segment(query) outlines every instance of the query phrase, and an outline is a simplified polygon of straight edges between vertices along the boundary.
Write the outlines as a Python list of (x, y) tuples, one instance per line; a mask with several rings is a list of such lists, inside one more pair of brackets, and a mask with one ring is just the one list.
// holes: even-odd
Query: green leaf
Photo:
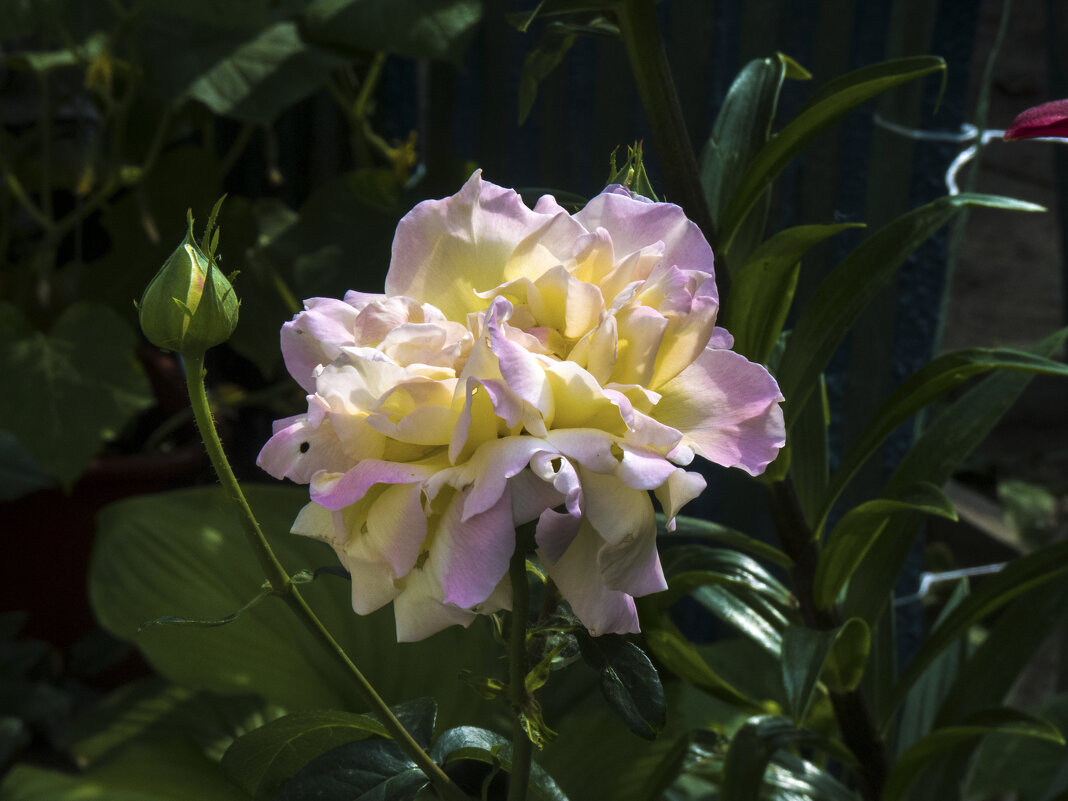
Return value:
[(223, 770), (230, 779), (256, 799), (271, 799), (287, 779), (295, 774), (313, 759), (338, 746), (365, 739), (373, 734), (382, 737), (388, 736), (382, 724), (376, 719), (366, 715), (330, 710), (291, 714), (273, 721), (237, 739), (225, 753), (222, 763)]
[(27, 765), (17, 765), (5, 779), (2, 792), (3, 801), (85, 801), (90, 798), (117, 801), (247, 801), (247, 796), (227, 781), (215, 764), (201, 753), (200, 749), (180, 736), (133, 739), (127, 747), (80, 775), (55, 772)]
[(785, 569), (793, 568), (793, 560), (780, 550), (769, 544), (731, 528), (702, 519), (680, 515), (675, 518), (676, 526), (674, 533), (666, 530), (666, 519), (663, 514), (657, 513), (658, 537), (667, 538), (674, 536), (700, 539), (750, 553), (755, 556), (762, 558)]
[[(294, 22), (279, 22), (238, 43), (218, 60), (206, 66), (190, 83), (186, 95), (203, 103), (216, 114), (260, 125), (269, 125), (283, 111), (323, 86), (332, 70), (345, 66), (343, 58), (306, 46)], [(193, 37), (191, 50), (196, 53), (199, 37)]]
[[(291, 712), (315, 709), (363, 709), (349, 676), (281, 602), (267, 600), (227, 626), (217, 628), (153, 627), (137, 633), (142, 622), (161, 616), (212, 617), (237, 607), (258, 589), (264, 578), (233, 512), (221, 491), (212, 487), (133, 498), (105, 508), (99, 518), (98, 533), (90, 570), (90, 597), (99, 622), (115, 636), (133, 641), (162, 675), (182, 685), (223, 693), (256, 692)], [(423, 695), (440, 698), (439, 716), (445, 722), (482, 719), (489, 706), (462, 687), (456, 678), (464, 666), (486, 676), (493, 672), (495, 647), (485, 627), (451, 628), (419, 643), (397, 644), (392, 609), (386, 608), (366, 617), (353, 614), (349, 583), (327, 576), (301, 586), (301, 593), (325, 625), (388, 703)], [(286, 533), (307, 498), (306, 489), (248, 485), (245, 492), (281, 562), (293, 571), (337, 560), (331, 549), (319, 542)]]
[(1019, 371), (1029, 373), (1068, 376), (1068, 365), (1024, 351), (1002, 348), (972, 348), (940, 356), (907, 379), (883, 405), (861, 438), (844, 457), (832, 480), (819, 517), (817, 528), (821, 528), (834, 503), (860, 468), (896, 428), (926, 406), (975, 376), (993, 370)]
[(1000, 613), (982, 642), (960, 668), (956, 677), (937, 710), (936, 725), (943, 726), (985, 707), (1001, 704), (1021, 671), (1031, 660), (1035, 652), (1049, 637), (1049, 633), (1056, 630), (1068, 612), (1068, 582), (1053, 581), (1043, 584), (1022, 595)]
[[(1012, 793), (1016, 801), (1051, 801), (1064, 798), (1068, 787), (1068, 763), (1065, 758), (1068, 751), (1065, 746), (1050, 742), (999, 734), (995, 732), (985, 737), (977, 751), (965, 793), (967, 798), (993, 798)], [(1057, 725), (1063, 733), (1068, 727), (1068, 695), (1060, 693), (1041, 705), (1039, 712), (1041, 717)]]
[(751, 801), (760, 797), (767, 769), (777, 751), (792, 745), (808, 745), (830, 751), (850, 764), (853, 760), (846, 748), (813, 732), (798, 729), (788, 720), (772, 716), (759, 716), (750, 719), (734, 736), (731, 740), (723, 766), (723, 776), (719, 798), (723, 801)]
[(1048, 722), (1021, 712), (1005, 708), (996, 708), (977, 713), (958, 725), (938, 729), (917, 742), (906, 751), (896, 763), (888, 778), (883, 797), (886, 801), (896, 801), (905, 798), (905, 794), (920, 772), (935, 758), (947, 750), (965, 744), (977, 744), (984, 736), (995, 732), (1056, 743), (1062, 745), (1066, 742), (1060, 732)]
[(150, 678), (125, 685), (87, 713), (80, 715), (64, 735), (64, 740), (73, 743), (70, 750), (80, 766), (90, 766), (127, 746), (132, 741), (180, 733), (198, 744), (213, 761), (220, 761), (223, 753), (240, 734), (280, 714), (279, 709), (268, 705), (257, 695), (239, 695), (223, 696), (170, 685), (157, 678)]
[(857, 222), (835, 225), (813, 225), (790, 228), (776, 234), (756, 248), (740, 269), (733, 270), (730, 302), (724, 306), (722, 324), (735, 336), (733, 349), (753, 361), (766, 364), (781, 334), (794, 294), (800, 270), (800, 260), (810, 248), (842, 231), (863, 226)]
[[(909, 487), (925, 481), (941, 487), (957, 467), (983, 439), (1029, 384), (1032, 377), (1029, 373), (1006, 372), (988, 376), (947, 407), (927, 428), (904, 457), (882, 493), (887, 497), (897, 497)], [(918, 531), (918, 515), (903, 514), (892, 518), (871, 547), (863, 562), (855, 572), (848, 591), (845, 608), (847, 615), (864, 617), (871, 625), (882, 612)], [(1030, 348), (1032, 353), (1048, 357), (1061, 346), (1068, 332), (1060, 332)]]
[(703, 149), (700, 162), (701, 181), (713, 220), (719, 222), (755, 154), (763, 148), (769, 137), (777, 106), (780, 91), (787, 72), (787, 62), (780, 56), (751, 60), (745, 65), (733, 82), (720, 108), (710, 136)]
[(761, 707), (729, 683), (710, 667), (697, 650), (666, 618), (657, 619), (643, 613), (641, 620), (642, 629), (651, 652), (662, 665), (680, 678), (716, 698), (738, 707), (751, 711), (761, 711)]
[[(952, 646), (946, 649), (929, 665), (910, 690), (897, 723), (895, 751), (898, 756), (934, 728), (935, 718), (944, 697), (957, 675), (969, 652), (969, 639), (966, 631)], [(959, 581), (934, 624), (938, 626), (968, 595), (970, 588), (967, 581)], [(973, 712), (984, 707), (980, 704)]]
[(54, 480), (39, 468), (27, 450), (21, 446), (13, 434), (7, 431), (0, 430), (0, 502), (10, 501), (34, 491), (54, 486)]
[(332, 749), (314, 759), (287, 781), (275, 798), (279, 801), (395, 801), (410, 801), (427, 782), (426, 777), (393, 741), (376, 739), (350, 742)]
[(458, 64), (481, 19), (483, 6), (480, 0), (312, 0), (305, 13), (302, 34), (306, 40), (320, 46), (329, 46), (346, 53), (354, 51), (381, 51), (411, 58), (445, 59)]
[(828, 609), (835, 604), (841, 591), (889, 522), (892, 516), (913, 512), (928, 514), (952, 520), (958, 519), (953, 505), (939, 486), (921, 482), (897, 498), (885, 498), (866, 502), (849, 511), (834, 528), (821, 552), (814, 582), (814, 601), (819, 608)]
[(789, 607), (793, 602), (790, 591), (764, 567), (750, 557), (731, 549), (700, 544), (683, 544), (664, 548), (661, 555), (664, 571), (669, 581), (669, 591), (658, 596), (663, 602), (670, 602), (683, 593), (691, 592), (694, 588), (714, 584), (722, 584), (730, 587), (745, 596), (755, 595), (764, 597), (784, 607)]
[(12, 305), (0, 304), (0, 315), (8, 319), (0, 330), (0, 373), (6, 377), (4, 390), (0, 395), (0, 419), (41, 468), (68, 489), (107, 442), (115, 438), (135, 415), (152, 404), (149, 384), (135, 355), (137, 339), (132, 330), (108, 308), (80, 302), (71, 306), (59, 317), (48, 334), (31, 331), (22, 316)]
[(753, 207), (785, 165), (817, 135), (862, 103), (902, 83), (945, 69), (944, 60), (935, 57), (923, 56), (884, 62), (857, 70), (828, 83), (796, 118), (775, 135), (749, 163), (736, 191), (731, 193), (729, 205), (718, 220), (722, 248), (729, 250), (733, 238)]
[(788, 626), (783, 632), (781, 669), (790, 715), (796, 725), (801, 726), (806, 719), (820, 677), (824, 676), (832, 691), (842, 692), (854, 689), (860, 682), (870, 647), (870, 637), (866, 624), (858, 618), (852, 618), (837, 628), (829, 630), (818, 630), (798, 625)]
[(965, 206), (972, 206), (1035, 211), (1041, 207), (1020, 201), (988, 195), (961, 194), (941, 198), (901, 216), (870, 236), (837, 266), (825, 280), (800, 315), (788, 341), (778, 376), (780, 386), (786, 399), (785, 411), (788, 428), (792, 425), (818, 383), (818, 377), (851, 327), (877, 292), (888, 283), (907, 256)]
[(665, 698), (659, 675), (644, 651), (620, 635), (606, 635), (595, 638), (580, 630), (576, 635), (584, 661), (599, 673), (601, 690), (610, 707), (616, 712), (631, 731), (641, 737), (651, 740), (664, 728), (666, 717)]
[(965, 633), (970, 627), (1023, 594), (1048, 582), (1068, 574), (1068, 543), (1063, 542), (1039, 550), (1011, 562), (997, 573), (985, 578), (972, 593), (950, 612), (941, 623), (934, 628), (902, 674), (887, 714), (892, 714), (918, 678), (943, 650)]
[(537, 93), (538, 86), (562, 61), (571, 48), (578, 34), (559, 23), (554, 23), (547, 26), (535, 46), (529, 50), (525, 58), (520, 76), (519, 95), (519, 111), (518, 121), (521, 126), (526, 120), (533, 106)]
[[(503, 737), (489, 730), (470, 726), (462, 726), (443, 732), (430, 751), (431, 756), (471, 797), (481, 797), (488, 782), (493, 780), (495, 770), (512, 771), (512, 745)], [(531, 767), (527, 797), (534, 801), (568, 801), (566, 797), (551, 777), (535, 762)], [(500, 775), (497, 780), (504, 783), (505, 777)], [(493, 770), (487, 771), (484, 766), (490, 766)], [(488, 797), (498, 797), (491, 793)]]

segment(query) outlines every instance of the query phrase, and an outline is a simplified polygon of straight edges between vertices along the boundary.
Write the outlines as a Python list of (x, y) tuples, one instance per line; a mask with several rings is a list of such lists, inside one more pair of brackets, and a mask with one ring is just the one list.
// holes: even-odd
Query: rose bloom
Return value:
[(273, 476), (310, 484), (310, 500), (291, 530), (330, 543), (351, 575), (353, 608), (363, 615), (393, 601), (399, 641), (418, 640), (452, 624), (468, 625), (478, 614), (511, 608), (508, 564), (516, 546), (515, 527), (534, 521), (538, 558), (577, 616), (593, 635), (638, 631), (634, 598), (667, 588), (657, 553), (653, 492), (671, 523), (681, 507), (705, 489), (702, 475), (684, 469), (696, 455), (759, 475), (785, 443), (781, 393), (766, 369), (729, 350), (732, 337), (715, 323), (718, 304), (710, 245), (678, 206), (632, 197), (624, 187), (611, 186), (571, 216), (548, 194), (531, 211), (514, 191), (485, 182), (477, 171), (454, 197), (421, 203), (400, 221), (383, 295), (350, 292), (341, 300), (313, 297), (281, 333), (285, 366), (308, 393), (308, 412), (278, 421), (257, 462)]

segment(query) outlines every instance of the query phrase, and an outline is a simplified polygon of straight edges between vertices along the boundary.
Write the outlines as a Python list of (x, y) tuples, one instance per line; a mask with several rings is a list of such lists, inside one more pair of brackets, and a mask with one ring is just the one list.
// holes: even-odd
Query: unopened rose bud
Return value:
[(185, 237), (146, 288), (139, 307), (139, 319), (142, 330), (151, 342), (161, 348), (186, 353), (200, 353), (229, 339), (237, 325), (239, 302), (229, 281), (197, 244), (192, 233), (193, 220), (190, 213), (188, 230)]

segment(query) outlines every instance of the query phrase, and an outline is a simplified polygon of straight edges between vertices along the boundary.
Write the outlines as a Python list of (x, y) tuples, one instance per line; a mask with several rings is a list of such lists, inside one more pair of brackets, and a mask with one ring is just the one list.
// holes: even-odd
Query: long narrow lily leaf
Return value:
[(938, 57), (922, 56), (884, 62), (852, 72), (828, 84), (793, 121), (776, 134), (753, 160), (721, 221), (721, 248), (729, 249), (731, 240), (752, 208), (784, 166), (816, 136), (856, 107), (885, 91), (912, 80), (945, 69), (945, 62)]
[(882, 798), (886, 801), (898, 801), (905, 798), (905, 794), (922, 769), (932, 760), (949, 749), (966, 744), (977, 745), (984, 736), (996, 732), (1064, 744), (1064, 738), (1056, 728), (1046, 721), (1015, 710), (1003, 708), (997, 708), (978, 713), (959, 725), (936, 730), (919, 741), (906, 751), (897, 762), (889, 777)]
[(665, 517), (661, 514), (657, 514), (658, 536), (667, 538), (661, 542), (669, 543), (671, 537), (699, 538), (703, 541), (719, 544), (757, 556), (786, 569), (793, 567), (793, 560), (780, 550), (769, 544), (731, 528), (709, 521), (680, 515), (676, 517), (676, 528), (674, 532), (667, 532)]
[(912, 685), (943, 649), (950, 645), (972, 626), (1026, 592), (1068, 574), (1068, 542), (1061, 542), (1034, 552), (1010, 563), (998, 573), (988, 577), (939, 624), (935, 627), (903, 673), (895, 691), (888, 714), (892, 714), (903, 699)]
[(818, 377), (853, 324), (882, 287), (888, 283), (910, 253), (953, 217), (964, 206), (981, 206), (1011, 210), (1040, 211), (1043, 207), (1013, 199), (983, 194), (962, 194), (941, 198), (899, 217), (868, 238), (832, 271), (801, 315), (791, 333), (778, 375), (780, 386), (786, 398), (786, 421), (789, 428), (816, 387)]
[(834, 629), (818, 630), (792, 624), (783, 632), (781, 663), (783, 682), (791, 718), (797, 726), (802, 726), (806, 718), (820, 679), (826, 670), (835, 685), (831, 689), (837, 691), (855, 688), (860, 680), (870, 647), (870, 637), (866, 624), (856, 617)]
[(961, 669), (937, 710), (936, 725), (947, 725), (979, 709), (1001, 703), (1025, 665), (1030, 662), (1035, 652), (1068, 613), (1068, 582), (1048, 582), (1021, 596), (1000, 613), (981, 644), (976, 648)]
[(768, 767), (777, 751), (792, 745), (812, 746), (830, 753), (848, 764), (853, 762), (852, 754), (839, 743), (810, 731), (799, 729), (785, 719), (772, 716), (752, 717), (733, 737), (724, 762), (722, 783), (720, 789), (720, 801), (751, 801), (760, 797)]
[[(1033, 378), (1032, 373), (1004, 372), (988, 376), (966, 392), (935, 418), (905, 456), (882, 493), (887, 497), (898, 497), (910, 487), (925, 482), (940, 486), (946, 482), (957, 467), (983, 439), (1022, 393)], [(863, 617), (870, 625), (881, 615), (918, 531), (919, 515), (903, 514), (890, 519), (886, 529), (876, 540), (851, 580), (847, 596), (846, 615)], [(1049, 357), (1060, 348), (1068, 333), (1062, 331), (1027, 349), (1036, 355)]]
[(713, 220), (718, 222), (753, 156), (762, 149), (770, 135), (781, 87), (786, 75), (786, 64), (781, 58), (771, 57), (749, 61), (742, 69), (734, 80), (720, 108), (711, 133), (701, 153), (701, 181)]
[(814, 583), (814, 599), (817, 606), (826, 609), (834, 605), (840, 592), (875, 541), (885, 528), (891, 516), (909, 512), (918, 512), (955, 520), (957, 515), (952, 504), (939, 487), (929, 483), (921, 483), (899, 498), (873, 500), (854, 508), (842, 518), (831, 533), (820, 556)]
[(1068, 365), (1024, 351), (1004, 348), (972, 348), (944, 355), (936, 359), (907, 379), (884, 404), (863, 436), (844, 457), (833, 478), (818, 519), (817, 530), (822, 527), (833, 505), (859, 469), (897, 427), (929, 404), (976, 375), (992, 370), (1003, 370), (1068, 376)]
[(777, 233), (758, 247), (739, 270), (732, 271), (731, 302), (724, 307), (722, 324), (734, 335), (734, 349), (751, 360), (766, 364), (781, 334), (794, 294), (800, 270), (800, 260), (809, 249), (844, 230), (863, 226), (859, 222), (834, 225), (811, 225), (794, 227)]
[(649, 648), (660, 664), (685, 681), (714, 697), (746, 710), (755, 712), (761, 710), (761, 706), (738, 690), (710, 667), (697, 650), (675, 627), (665, 620), (657, 621), (643, 614), (641, 625)]

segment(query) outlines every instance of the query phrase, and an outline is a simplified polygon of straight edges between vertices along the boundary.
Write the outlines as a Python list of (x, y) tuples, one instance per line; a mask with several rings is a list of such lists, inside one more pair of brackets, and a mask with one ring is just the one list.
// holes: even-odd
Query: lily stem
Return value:
[(509, 639), (509, 695), (514, 719), (512, 766), (508, 788), (507, 801), (525, 801), (528, 787), (532, 756), (532, 742), (523, 724), (522, 715), (527, 700), (526, 679), (528, 668), (526, 637), (529, 612), (529, 587), (526, 572), (526, 552), (521, 537), (517, 537), (516, 549), (510, 561), (509, 576), (512, 588), (512, 606)]
[[(639, 95), (663, 171), (668, 199), (679, 204), (698, 226), (711, 246), (716, 249), (716, 230), (700, 181), (697, 160), (690, 140), (659, 29), (654, 0), (623, 0), (618, 9), (618, 22)], [(721, 299), (727, 295), (729, 278), (725, 269), (717, 269), (716, 279)]]
[(238, 509), (242, 528), (263, 569), (274, 594), (280, 596), (312, 635), (351, 676), (362, 699), (378, 718), (395, 742), (424, 773), (444, 801), (468, 801), (467, 795), (451, 780), (414, 739), (370, 683), (329, 632), (304, 599), (270, 546), (228, 462), (212, 416), (204, 382), (204, 353), (183, 353), (186, 382), (193, 414), (209, 457), (226, 495)]
[[(841, 623), (835, 611), (817, 608), (814, 599), (814, 583), (819, 557), (819, 544), (805, 518), (792, 482), (788, 478), (771, 486), (772, 515), (784, 549), (794, 562), (792, 573), (795, 594), (804, 624), (810, 628), (824, 630), (836, 628)], [(830, 692), (830, 699), (844, 742), (857, 758), (861, 793), (865, 801), (879, 801), (889, 770), (886, 747), (873, 717), (867, 699), (858, 688), (849, 692)]]

